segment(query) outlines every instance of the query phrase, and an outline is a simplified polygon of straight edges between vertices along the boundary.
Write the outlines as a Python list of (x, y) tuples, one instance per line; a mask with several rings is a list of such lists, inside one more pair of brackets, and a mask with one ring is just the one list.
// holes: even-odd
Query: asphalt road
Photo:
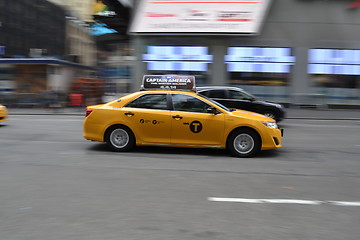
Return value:
[(232, 158), (225, 150), (140, 147), (129, 153), (111, 153), (104, 144), (87, 141), (82, 138), (82, 116), (42, 115), (16, 115), (0, 127), (0, 240), (97, 240), (101, 239), (132, 240), (195, 240), (199, 239), (232, 240), (246, 239), (257, 240), (287, 240), (292, 239), (331, 240), (336, 239), (359, 240), (360, 231), (360, 120), (327, 120), (286, 119), (281, 125), (285, 130), (284, 148), (271, 151), (265, 151), (250, 159)]

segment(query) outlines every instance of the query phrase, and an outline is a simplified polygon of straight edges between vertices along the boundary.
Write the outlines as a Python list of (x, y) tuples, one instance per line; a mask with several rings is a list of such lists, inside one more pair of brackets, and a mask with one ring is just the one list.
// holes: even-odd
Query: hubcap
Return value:
[(128, 144), (129, 140), (129, 136), (127, 132), (125, 130), (121, 129), (116, 129), (111, 133), (110, 138), (110, 140), (111, 144), (117, 148), (123, 148)]
[(234, 147), (236, 151), (240, 153), (245, 154), (249, 153), (254, 147), (254, 141), (252, 137), (248, 134), (244, 133), (240, 134), (234, 139)]

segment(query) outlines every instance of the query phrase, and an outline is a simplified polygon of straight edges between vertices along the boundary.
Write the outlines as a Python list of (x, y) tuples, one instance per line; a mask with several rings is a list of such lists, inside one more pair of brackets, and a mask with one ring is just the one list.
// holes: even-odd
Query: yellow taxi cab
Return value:
[(6, 121), (8, 118), (8, 112), (6, 107), (0, 104), (0, 122)]
[(111, 149), (118, 152), (127, 151), (136, 146), (165, 146), (176, 147), (221, 148), (226, 149), (235, 157), (251, 157), (261, 150), (268, 150), (282, 147), (282, 131), (273, 119), (257, 113), (235, 109), (230, 109), (196, 92), (194, 76), (170, 75), (145, 75), (143, 79), (142, 90), (101, 105), (88, 106), (83, 124), (83, 137), (88, 140), (106, 142)]

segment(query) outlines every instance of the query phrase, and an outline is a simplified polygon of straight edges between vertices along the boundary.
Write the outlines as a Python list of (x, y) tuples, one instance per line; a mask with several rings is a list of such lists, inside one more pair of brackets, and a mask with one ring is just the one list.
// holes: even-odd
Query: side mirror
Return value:
[(218, 112), (216, 108), (214, 107), (210, 107), (207, 109), (207, 113), (210, 113), (216, 115)]

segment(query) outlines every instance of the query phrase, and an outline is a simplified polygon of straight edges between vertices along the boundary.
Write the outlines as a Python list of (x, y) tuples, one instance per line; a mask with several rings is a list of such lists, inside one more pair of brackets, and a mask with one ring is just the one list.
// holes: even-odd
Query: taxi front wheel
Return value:
[(107, 131), (105, 135), (105, 140), (109, 147), (114, 151), (121, 152), (128, 151), (135, 146), (135, 139), (134, 135), (130, 129), (124, 126), (114, 126), (107, 130)]
[(233, 156), (240, 157), (252, 157), (260, 150), (261, 144), (260, 138), (257, 133), (256, 134), (253, 130), (247, 129), (241, 129), (236, 131), (231, 134), (227, 143), (227, 147), (230, 152)]

